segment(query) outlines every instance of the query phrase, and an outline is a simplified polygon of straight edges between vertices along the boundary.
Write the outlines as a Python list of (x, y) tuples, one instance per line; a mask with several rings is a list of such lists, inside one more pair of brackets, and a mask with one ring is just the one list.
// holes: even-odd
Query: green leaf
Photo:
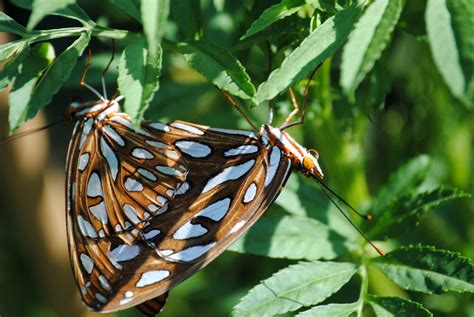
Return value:
[(0, 61), (5, 61), (15, 55), (22, 51), (27, 45), (27, 41), (25, 40), (19, 40), (15, 41), (9, 42), (8, 43), (1, 45), (0, 46)]
[(198, 1), (192, 0), (183, 0), (179, 1), (171, 1), (171, 12), (175, 21), (176, 21), (178, 25), (180, 30), (184, 35), (185, 39), (190, 40), (196, 39), (200, 37), (199, 33), (201, 29), (201, 9)]
[(177, 49), (184, 57), (189, 64), (208, 79), (211, 82), (219, 88), (243, 99), (251, 99), (255, 93), (255, 88), (251, 82), (250, 78), (245, 69), (241, 64), (230, 52), (225, 49), (204, 41), (191, 41), (178, 44)]
[(261, 31), (265, 29), (275, 22), (293, 14), (297, 12), (301, 7), (305, 5), (305, 0), (282, 0), (281, 2), (270, 7), (263, 12), (258, 19), (254, 21), (250, 27), (246, 32), (241, 38), (242, 40)]
[(430, 246), (417, 245), (400, 248), (389, 253), (384, 256), (371, 259), (372, 263), (383, 272), (394, 282), (404, 289), (431, 294), (437, 294), (448, 291), (463, 292), (474, 292), (474, 267), (468, 258), (463, 257), (457, 253), (444, 250), (438, 250)]
[(461, 65), (466, 81), (466, 88), (467, 90), (465, 94), (468, 102), (472, 105), (472, 101), (474, 97), (474, 36), (472, 36), (472, 29), (474, 22), (474, 6), (467, 0), (447, 0), (446, 4), (451, 16), (451, 22), (456, 40), (457, 47), (459, 52)]
[(69, 77), (73, 69), (76, 64), (77, 60), (89, 43), (90, 39), (90, 35), (87, 33), (83, 33), (80, 37), (55, 59), (53, 63), (48, 67), (44, 74), (35, 86), (32, 92), (31, 101), (30, 99), (27, 116), (25, 116), (25, 120), (32, 118), (37, 112), (41, 108), (49, 103), (54, 95), (58, 92), (62, 85)]
[(164, 27), (167, 21), (169, 13), (169, 0), (143, 0), (141, 4), (141, 18), (143, 22), (143, 26), (147, 41), (148, 45), (148, 53), (152, 59), (156, 59), (157, 55), (160, 54), (161, 56), (161, 41), (164, 31)]
[(124, 109), (137, 127), (150, 103), (159, 84), (159, 79), (161, 68), (161, 49), (160, 45), (157, 57), (153, 59), (148, 52), (146, 42), (143, 38), (139, 38), (128, 45), (122, 53), (119, 63), (119, 70), (118, 85), (121, 93), (125, 98)]
[(304, 306), (314, 305), (321, 302), (341, 288), (355, 274), (357, 269), (355, 265), (351, 263), (327, 262), (303, 262), (283, 269), (276, 273), (271, 277), (263, 281), (249, 292), (232, 311), (232, 316), (272, 316), (296, 310)]
[(414, 317), (429, 317), (433, 316), (431, 312), (426, 309), (419, 303), (398, 297), (385, 297), (381, 296), (367, 295), (366, 299), (373, 308), (376, 316), (385, 317), (407, 316)]
[(49, 43), (42, 43), (35, 46), (30, 50), (25, 50), (25, 54), (21, 62), (17, 66), (17, 73), (13, 81), (13, 87), (8, 97), (9, 99), (9, 118), (10, 130), (13, 131), (21, 124), (29, 118), (29, 106), (35, 86), (46, 67), (51, 63), (54, 58), (54, 47)]
[(312, 70), (330, 56), (334, 54), (346, 39), (361, 11), (362, 6), (355, 2), (355, 3), (328, 19), (307, 37), (303, 41), (282, 63), (280, 67), (272, 72), (267, 81), (262, 83), (258, 88), (256, 96), (256, 100), (258, 104), (273, 98), (277, 95), (302, 79)]
[(407, 194), (420, 185), (426, 176), (428, 172), (430, 164), (430, 158), (426, 155), (421, 155), (412, 159), (403, 165), (395, 172), (391, 174), (389, 180), (379, 191), (373, 202), (371, 209), (372, 216), (376, 216), (384, 212), (384, 209), (399, 197)]
[(7, 32), (16, 34), (22, 37), (25, 37), (28, 33), (28, 32), (23, 26), (19, 24), (3, 12), (0, 12), (0, 32)]
[(458, 189), (444, 188), (439, 188), (432, 191), (413, 195), (411, 194), (403, 196), (395, 201), (378, 217), (368, 225), (369, 229), (365, 232), (370, 239), (384, 239), (396, 237), (405, 232), (414, 228), (417, 224), (419, 217), (432, 208), (442, 203), (459, 198), (470, 197), (470, 195)]
[(311, 260), (324, 259), (332, 259), (355, 248), (357, 246), (338, 234), (325, 225), (316, 220), (307, 217), (291, 216), (264, 216), (253, 226), (238, 240), (228, 250), (245, 253), (246, 252), (276, 258), (301, 259)]
[(53, 1), (49, 0), (34, 0), (32, 6), (32, 11), (27, 27), (29, 29), (33, 29), (44, 17), (53, 13), (61, 9), (64, 9), (70, 5), (75, 4), (76, 0), (57, 0)]
[(351, 33), (348, 41), (343, 50), (342, 57), (340, 84), (347, 94), (354, 92), (358, 86), (380, 57), (387, 45), (400, 16), (404, 4), (404, 0), (375, 0), (368, 8), (356, 24), (354, 29)]
[[(95, 24), (90, 18), (75, 2), (75, 0), (67, 0), (74, 3), (68, 5), (68, 6), (60, 8), (57, 11), (48, 13), (49, 14), (57, 15), (77, 20), (81, 22), (81, 23), (85, 23), (91, 25)], [(10, 0), (13, 4), (24, 9), (32, 10), (33, 6), (33, 0)], [(43, 0), (39, 0), (41, 1), (51, 3), (50, 5), (56, 5), (56, 3), (52, 3), (55, 1)], [(61, 4), (64, 0), (60, 0)]]
[(446, 0), (428, 0), (425, 17), (429, 43), (435, 63), (440, 73), (451, 92), (455, 96), (462, 99), (466, 90), (466, 79), (464, 76), (460, 62), (460, 55), (451, 23), (451, 16), (446, 5)]
[(346, 317), (359, 309), (360, 305), (359, 303), (352, 303), (350, 304), (330, 304), (326, 305), (316, 306), (308, 310), (301, 312), (294, 317), (317, 317), (321, 316), (328, 317)]
[[(10, 56), (16, 54), (6, 65), (4, 65), (2, 70), (0, 73), (0, 89), (4, 89), (9, 84), (13, 81), (18, 74), (19, 65), (23, 62), (24, 58), (30, 53), (28, 46), (26, 42), (22, 43), (22, 46), (16, 51), (12, 51), (10, 45), (15, 42), (11, 42), (1, 46), (2, 48), (5, 47), (2, 52), (2, 56), (10, 54)], [(13, 49), (15, 49), (17, 45), (13, 45)], [(17, 42), (24, 42), (22, 40)]]
[(130, 16), (140, 23), (142, 22), (141, 17), (141, 13), (139, 8), (139, 4), (140, 5), (138, 1), (130, 0), (110, 0), (111, 3), (120, 9), (126, 14)]

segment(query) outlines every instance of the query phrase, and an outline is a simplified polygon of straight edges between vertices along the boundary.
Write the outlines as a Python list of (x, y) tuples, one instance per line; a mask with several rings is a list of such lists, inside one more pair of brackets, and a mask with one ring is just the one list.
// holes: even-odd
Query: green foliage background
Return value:
[[(13, 131), (43, 108), (51, 121), (59, 118), (74, 94), (96, 98), (78, 85), (86, 61), (84, 52), (88, 46), (93, 52), (93, 62), (86, 83), (100, 89), (100, 75), (111, 55), (111, 39), (115, 39), (117, 57), (105, 77), (110, 94), (118, 89), (126, 97), (124, 109), (136, 123), (143, 118), (165, 121), (179, 119), (220, 127), (250, 129), (247, 123), (230, 106), (213, 84), (237, 98), (258, 125), (267, 121), (267, 101), (272, 98), (278, 124), (293, 110), (287, 88), (293, 87), (300, 102), (310, 72), (322, 63), (310, 85), (305, 124), (288, 131), (307, 148), (317, 148), (326, 177), (325, 182), (357, 208), (372, 213), (374, 221), (360, 224), (364, 232), (390, 253), (381, 259), (371, 250), (309, 179), (294, 174), (276, 202), (249, 232), (231, 248), (234, 252), (226, 252), (212, 264), (172, 291), (162, 316), (242, 316), (282, 314), (304, 316), (431, 316), (473, 316), (474, 267), (469, 259), (474, 255), (474, 207), (469, 194), (473, 189), (473, 127), (474, 65), (473, 7), (467, 0), (387, 1), (284, 0), (280, 1), (158, 1), (112, 0), (102, 3), (69, 0), (41, 1), (16, 0), (5, 4), (5, 14), (0, 15), (0, 31), (13, 34), (7, 44), (0, 45), (0, 88), (13, 87), (9, 95), (9, 126)], [(62, 283), (64, 294), (53, 299), (41, 281), (39, 270), (31, 270), (29, 245), (13, 226), (29, 211), (17, 206), (9, 193), (16, 176), (8, 171), (8, 145), (0, 145), (2, 165), (1, 203), (0, 284), (0, 314), (7, 316), (60, 316), (84, 313), (74, 289), (72, 274)], [(51, 133), (56, 152), (64, 155), (70, 127), (62, 127)], [(115, 315), (136, 316), (133, 309)], [(33, 221), (25, 227), (35, 233)], [(41, 256), (34, 262), (41, 268)], [(273, 66), (269, 75), (269, 55)], [(6, 123), (0, 128), (7, 134)]]

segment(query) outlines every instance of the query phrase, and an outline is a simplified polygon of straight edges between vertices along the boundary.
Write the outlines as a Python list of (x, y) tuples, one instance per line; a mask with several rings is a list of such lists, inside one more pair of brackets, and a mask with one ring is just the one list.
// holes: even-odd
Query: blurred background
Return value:
[[(427, 154), (431, 160), (429, 175), (424, 183), (428, 189), (432, 184), (446, 184), (473, 194), (473, 101), (461, 103), (452, 96), (435, 67), (428, 44), (422, 39), (426, 33), (422, 21), (417, 22), (423, 1), (407, 2), (402, 18), (411, 23), (401, 23), (381, 61), (353, 98), (344, 97), (339, 86), (340, 51), (320, 68), (310, 89), (308, 110), (304, 127), (291, 128), (291, 134), (305, 146), (319, 150), (328, 185), (358, 208), (362, 208), (387, 180), (390, 174), (408, 160), (421, 154)], [(72, 124), (65, 124), (0, 146), (0, 313), (1, 317), (18, 316), (48, 317), (65, 316), (96, 316), (81, 304), (69, 264), (65, 227), (65, 195), (64, 191), (66, 151), (72, 130)], [(222, 256), (172, 291), (162, 316), (226, 316), (250, 288), (291, 262), (226, 251)], [(212, 85), (188, 66), (181, 56), (165, 51), (161, 86), (146, 118), (165, 121), (178, 119), (225, 128), (249, 128), (247, 123), (231, 107)], [(218, 1), (202, 0), (203, 32), (207, 40), (231, 50), (247, 69), (256, 85), (268, 76), (266, 52), (260, 47), (236, 44), (254, 17), (248, 15), (249, 1)], [(402, 243), (423, 243), (459, 252), (472, 259), (474, 255), (474, 208), (472, 199), (464, 199), (445, 204), (423, 216), (417, 229), (403, 237)], [(66, 106), (77, 94), (87, 100), (95, 97), (88, 91), (79, 87), (79, 80), (86, 61), (83, 57), (67, 83), (46, 109), (19, 130), (28, 130), (61, 119)], [(473, 296), (448, 294), (434, 296), (412, 295), (438, 316), (474, 316)], [(77, 1), (88, 14), (102, 25), (140, 32), (140, 25), (107, 2)], [(94, 39), (91, 43), (93, 65), (86, 80), (91, 86), (99, 87), (99, 75), (111, 55), (111, 42)], [(30, 13), (1, 0), (1, 9), (22, 25), (26, 25)], [(0, 94), (0, 136), (8, 136), (7, 107), (7, 90)], [(370, 289), (375, 293), (383, 291), (404, 296), (401, 290), (385, 285), (386, 280), (382, 276), (371, 279)], [(285, 95), (274, 101), (277, 114), (276, 121), (284, 119), (291, 110), (289, 96)], [(48, 16), (38, 27), (46, 29), (76, 25), (71, 20)], [(262, 105), (246, 112), (259, 124), (266, 122), (267, 108)], [(115, 92), (117, 71), (115, 62), (106, 76), (109, 94)], [(172, 20), (168, 25), (165, 38), (177, 41), (182, 37)], [(74, 39), (61, 39), (53, 42), (57, 54), (69, 45)], [(289, 43), (304, 35), (296, 33), (283, 35), (280, 40)], [(109, 316), (140, 316), (134, 309)], [(0, 33), (1, 44), (15, 39), (13, 35)], [(355, 286), (339, 295), (349, 297), (358, 290)], [(121, 52), (125, 43), (117, 42), (117, 54)], [(281, 53), (274, 60), (275, 68), (282, 59)], [(266, 212), (277, 212), (275, 205)]]

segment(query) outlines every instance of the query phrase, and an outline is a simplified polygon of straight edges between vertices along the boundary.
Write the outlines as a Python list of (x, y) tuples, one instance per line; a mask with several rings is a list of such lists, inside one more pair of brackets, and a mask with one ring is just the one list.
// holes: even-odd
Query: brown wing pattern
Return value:
[[(158, 123), (144, 123), (141, 140), (159, 142), (180, 155), (173, 165), (189, 171), (184, 179), (175, 180), (175, 191), (168, 201), (168, 205), (133, 227), (140, 235), (141, 239), (136, 239), (132, 245), (121, 237), (121, 232), (96, 238), (83, 235), (76, 218), (84, 213), (85, 207), (74, 202), (79, 193), (75, 193), (76, 173), (68, 173), (68, 230), (72, 262), (76, 278), (82, 290), (82, 298), (90, 308), (101, 311), (114, 311), (134, 306), (157, 297), (179, 283), (220, 254), (259, 218), (277, 196), (290, 172), (291, 164), (278, 147), (264, 148), (258, 140), (245, 131), (213, 129), (180, 121), (176, 121), (167, 126), (162, 125), (156, 129)], [(119, 135), (130, 132), (125, 123), (115, 122), (113, 126)], [(77, 167), (79, 155), (69, 154), (68, 171)], [(72, 141), (70, 152), (80, 144), (80, 135), (76, 133)], [(104, 194), (109, 196), (109, 191), (117, 189), (110, 187), (104, 185)], [(138, 164), (133, 160), (130, 164), (131, 171)], [(93, 269), (88, 260), (85, 256), (91, 258)], [(145, 199), (139, 195), (136, 200)], [(100, 231), (100, 226), (92, 228)]]

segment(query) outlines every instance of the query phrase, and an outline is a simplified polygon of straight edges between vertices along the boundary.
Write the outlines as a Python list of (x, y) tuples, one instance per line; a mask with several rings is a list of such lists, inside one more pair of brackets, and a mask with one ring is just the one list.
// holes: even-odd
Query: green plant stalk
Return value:
[(361, 285), (360, 289), (359, 296), (357, 303), (359, 303), (359, 307), (357, 311), (357, 317), (362, 317), (363, 315), (364, 300), (366, 295), (367, 295), (369, 281), (368, 276), (367, 269), (365, 261), (365, 257), (366, 256), (362, 255), (362, 262), (360, 267), (359, 268), (358, 273), (361, 279)]

